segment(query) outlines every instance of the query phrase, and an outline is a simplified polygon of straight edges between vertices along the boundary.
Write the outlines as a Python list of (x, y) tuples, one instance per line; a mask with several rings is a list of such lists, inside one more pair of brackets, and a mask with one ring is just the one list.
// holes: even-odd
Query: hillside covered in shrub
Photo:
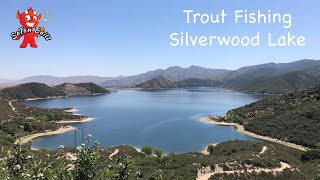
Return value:
[(246, 130), (253, 132), (260, 135), (267, 136), (309, 147), (316, 147), (320, 142), (320, 85), (313, 88), (265, 99), (233, 110), (230, 110), (225, 118), (221, 118), (220, 121), (234, 122), (242, 124)]
[(54, 97), (77, 96), (82, 96), (99, 94), (103, 94), (110, 93), (110, 91), (97, 85), (93, 83), (83, 83), (75, 84), (65, 83), (57, 86), (51, 87), (45, 84), (39, 83), (25, 83), (27, 84), (22, 84), (0, 90), (0, 97), (2, 97), (6, 99), (19, 100), (32, 99), (43, 98)]

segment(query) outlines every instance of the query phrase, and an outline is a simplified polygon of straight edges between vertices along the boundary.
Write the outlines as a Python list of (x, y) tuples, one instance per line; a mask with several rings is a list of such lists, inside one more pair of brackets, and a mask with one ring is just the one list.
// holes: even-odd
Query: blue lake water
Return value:
[[(49, 108), (65, 108), (69, 107), (78, 109), (80, 114), (95, 118), (92, 122), (71, 125), (79, 128), (85, 127), (85, 134), (92, 134), (93, 138), (101, 143), (101, 146), (111, 146), (127, 144), (136, 147), (141, 147), (145, 145), (150, 145), (156, 148), (160, 148), (165, 152), (172, 152), (179, 153), (183, 152), (200, 151), (207, 145), (213, 143), (217, 143), (229, 140), (256, 140), (252, 138), (237, 132), (234, 127), (226, 127), (203, 123), (198, 120), (209, 115), (221, 115), (225, 113), (229, 110), (265, 98), (265, 95), (258, 95), (208, 88), (198, 88), (194, 89), (181, 89), (153, 91), (122, 90), (115, 93), (100, 96), (80, 97), (75, 97), (52, 99), (25, 102), (26, 105)], [(75, 132), (68, 132), (63, 134), (45, 137), (34, 140), (33, 146), (39, 148), (56, 149), (60, 145), (71, 146), (75, 145)], [(81, 145), (81, 130), (77, 130), (77, 145)]]

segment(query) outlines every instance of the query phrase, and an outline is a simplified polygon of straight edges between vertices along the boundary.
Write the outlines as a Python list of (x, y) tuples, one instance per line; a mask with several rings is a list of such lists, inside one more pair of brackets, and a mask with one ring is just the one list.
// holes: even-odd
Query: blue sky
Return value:
[[(195, 65), (213, 68), (236, 69), (243, 66), (272, 62), (289, 62), (302, 59), (320, 59), (319, 36), (320, 23), (318, 17), (319, 0), (310, 0), (302, 2), (301, 0), (172, 0), (109, 0), (105, 1), (59, 0), (2, 0), (1, 4), (3, 8), (0, 12), (1, 17), (0, 38), (0, 49), (1, 55), (0, 78), (16, 79), (34, 75), (50, 75), (59, 76), (82, 75), (116, 76), (121, 75), (132, 75), (160, 68), (166, 68), (170, 66), (178, 66), (187, 67), (191, 65)], [(170, 34), (174, 32), (187, 32), (198, 35), (220, 34), (225, 35), (239, 35), (252, 34), (259, 31), (263, 34), (270, 32), (276, 35), (285, 34), (289, 31), (298, 35), (305, 35), (307, 44), (305, 47), (270, 47), (263, 45), (259, 47), (170, 47)], [(205, 13), (219, 12), (224, 8), (228, 14), (238, 9), (246, 9), (250, 11), (255, 11), (259, 10), (266, 11), (270, 8), (273, 12), (292, 13), (293, 25), (291, 29), (285, 29), (279, 24), (270, 25), (260, 24), (237, 25), (230, 23), (215, 25), (211, 24), (203, 25), (199, 24), (191, 25), (186, 23), (186, 18), (182, 11), (188, 9)], [(38, 49), (19, 49), (20, 41), (12, 41), (9, 34), (21, 26), (15, 16), (17, 10), (24, 11), (31, 6), (38, 12), (49, 11), (54, 14), (52, 21), (45, 26), (52, 36), (54, 40), (47, 42), (41, 39)], [(232, 13), (227, 21), (231, 21)]]

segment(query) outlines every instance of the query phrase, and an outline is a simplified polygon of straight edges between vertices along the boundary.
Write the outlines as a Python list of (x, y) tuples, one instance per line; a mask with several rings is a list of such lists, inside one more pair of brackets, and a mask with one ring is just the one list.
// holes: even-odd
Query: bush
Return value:
[(147, 145), (142, 148), (142, 152), (146, 154), (147, 155), (152, 155), (153, 151), (152, 147), (149, 145)]
[(301, 155), (301, 160), (306, 161), (308, 161), (316, 159), (320, 159), (320, 151), (319, 149), (315, 149), (313, 150), (309, 150), (305, 152)]
[(96, 152), (95, 151), (95, 147), (91, 148), (90, 149), (89, 144), (91, 141), (92, 136), (89, 134), (86, 138), (86, 144), (82, 144), (81, 146), (77, 148), (78, 150), (76, 157), (78, 158), (73, 162), (73, 163), (75, 167), (74, 174), (74, 179), (77, 180), (86, 180), (93, 179), (96, 175), (97, 174), (96, 170), (98, 162), (98, 156)]
[(214, 150), (214, 146), (213, 145), (209, 145), (207, 148), (207, 152), (210, 154), (212, 154)]
[(162, 150), (158, 148), (156, 150), (155, 148), (155, 152), (154, 150), (156, 156), (159, 158), (163, 157), (162, 156)]

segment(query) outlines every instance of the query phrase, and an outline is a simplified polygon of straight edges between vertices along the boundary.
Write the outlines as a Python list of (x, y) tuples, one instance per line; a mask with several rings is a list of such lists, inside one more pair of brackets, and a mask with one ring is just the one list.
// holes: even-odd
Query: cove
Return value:
[[(69, 107), (78, 109), (79, 113), (96, 119), (88, 123), (76, 124), (71, 125), (80, 128), (85, 127), (85, 134), (92, 134), (94, 142), (96, 140), (100, 142), (101, 146), (130, 145), (138, 148), (147, 145), (162, 149), (166, 153), (171, 152), (178, 153), (200, 151), (209, 144), (218, 143), (230, 140), (257, 140), (242, 134), (238, 133), (234, 127), (219, 126), (200, 122), (199, 119), (210, 115), (221, 115), (232, 109), (269, 97), (265, 95), (248, 94), (237, 92), (211, 88), (196, 88), (192, 89), (179, 89), (152, 91), (122, 90), (111, 94), (98, 96), (82, 97), (75, 97), (29, 101), (24, 102), (25, 105), (47, 108), (65, 108)], [(67, 133), (39, 138), (34, 140), (33, 147), (38, 148), (56, 149), (61, 145), (74, 147), (74, 132), (67, 132)], [(77, 130), (77, 145), (81, 144), (81, 130)]]

